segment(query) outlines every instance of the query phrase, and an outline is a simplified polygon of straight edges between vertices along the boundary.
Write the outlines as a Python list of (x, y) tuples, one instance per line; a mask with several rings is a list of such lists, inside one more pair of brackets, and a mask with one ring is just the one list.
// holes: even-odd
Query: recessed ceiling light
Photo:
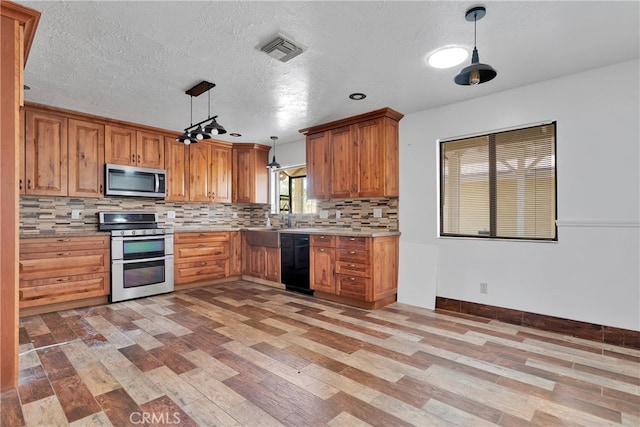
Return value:
[(349, 95), (349, 98), (353, 100), (362, 100), (366, 98), (366, 94), (362, 93), (353, 93)]
[(241, 137), (242, 135), (238, 133), (230, 133), (229, 136), (236, 137)]
[(440, 48), (429, 55), (427, 61), (430, 66), (440, 69), (449, 68), (459, 65), (468, 58), (468, 52), (464, 47), (450, 46), (448, 47)]

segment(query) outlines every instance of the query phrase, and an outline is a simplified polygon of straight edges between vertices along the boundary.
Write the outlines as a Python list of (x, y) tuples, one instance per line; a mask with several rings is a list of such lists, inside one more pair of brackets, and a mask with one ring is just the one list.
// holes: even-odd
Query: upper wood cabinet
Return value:
[(235, 203), (268, 203), (268, 197), (269, 173), (267, 168), (268, 160), (269, 147), (257, 144), (233, 144), (233, 150), (232, 168), (233, 172), (232, 201)]
[(231, 174), (232, 169), (231, 162), (232, 153), (231, 145), (226, 143), (215, 141), (216, 142), (202, 141), (196, 144), (191, 144), (188, 149), (189, 153), (189, 192), (191, 201), (214, 202), (227, 203), (231, 202)]
[(189, 201), (189, 147), (181, 142), (176, 141), (174, 137), (165, 137), (165, 165), (167, 181), (167, 190), (166, 201)]
[(399, 175), (398, 122), (404, 116), (388, 107), (365, 114), (301, 130), (300, 132), (306, 135), (307, 165), (308, 170), (307, 179), (311, 183), (309, 197), (318, 199), (378, 197), (397, 197), (399, 190)]
[(103, 197), (104, 173), (104, 125), (100, 124), (73, 119), (69, 119), (68, 126), (69, 131), (68, 140), (69, 169), (68, 174), (68, 195), (78, 197)]
[(68, 118), (58, 115), (42, 112), (25, 110), (25, 177), (26, 181), (25, 194), (32, 195), (44, 195), (67, 196), (68, 150), (67, 140), (68, 134), (67, 124)]
[(106, 125), (105, 158), (105, 162), (117, 164), (161, 169), (165, 169), (164, 154), (164, 136), (160, 134), (118, 126)]
[(330, 159), (331, 153), (330, 136), (328, 131), (306, 136), (306, 156), (307, 178), (307, 197), (315, 199), (326, 199), (330, 198), (330, 185), (331, 179), (330, 170)]

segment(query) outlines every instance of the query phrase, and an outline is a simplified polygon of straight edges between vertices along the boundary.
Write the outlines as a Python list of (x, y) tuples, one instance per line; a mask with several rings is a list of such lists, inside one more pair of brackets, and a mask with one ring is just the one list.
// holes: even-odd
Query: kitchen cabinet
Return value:
[(104, 173), (104, 125), (75, 119), (69, 119), (68, 124), (68, 195), (75, 197), (103, 197)]
[(21, 239), (20, 244), (19, 267), (19, 300), (20, 308), (27, 308), (109, 295), (110, 282), (110, 236), (101, 235), (88, 237), (46, 238)]
[(194, 201), (227, 203), (231, 202), (231, 182), (232, 168), (231, 164), (232, 154), (231, 144), (220, 142), (201, 141), (200, 143), (189, 145), (189, 200)]
[(68, 135), (67, 118), (60, 115), (28, 109), (25, 112), (25, 138), (24, 142), (25, 164), (25, 195), (67, 196), (68, 192), (67, 176), (68, 172), (68, 148), (67, 141)]
[(249, 244), (245, 238), (243, 238), (243, 244), (242, 261), (243, 259), (242, 274), (271, 282), (281, 283), (280, 247), (271, 247)]
[(308, 179), (312, 184), (311, 198), (321, 199), (346, 198), (398, 197), (399, 189), (399, 174), (398, 123), (403, 115), (389, 108), (385, 108), (361, 115), (300, 130), (306, 137)]
[(328, 131), (308, 135), (306, 139), (306, 157), (307, 179), (307, 197), (313, 199), (330, 199), (330, 194), (331, 172), (329, 160), (331, 155), (330, 132)]
[(335, 271), (335, 251), (334, 247), (336, 239), (332, 236), (322, 235), (310, 235), (310, 288), (315, 291), (331, 294), (336, 294)]
[(229, 232), (230, 250), (230, 276), (240, 276), (242, 273), (242, 239), (240, 231), (236, 231), (232, 232)]
[(230, 232), (182, 232), (174, 234), (174, 281), (176, 290), (215, 283), (218, 279), (224, 279), (230, 276), (230, 261), (231, 257), (230, 244)]
[(267, 168), (268, 160), (269, 147), (257, 144), (233, 144), (232, 155), (232, 174), (233, 178), (232, 193), (232, 199), (233, 203), (269, 203), (268, 197), (269, 173)]
[(167, 192), (165, 200), (173, 202), (177, 201), (180, 202), (189, 201), (189, 146), (175, 140), (175, 137), (167, 137), (165, 139), (165, 165), (167, 181)]
[(315, 292), (315, 296), (368, 309), (379, 308), (396, 300), (398, 267), (398, 236), (367, 237), (311, 235), (310, 268), (311, 287)]
[(105, 130), (105, 162), (110, 163), (159, 169), (165, 169), (164, 154), (164, 149), (165, 143), (163, 135), (157, 133), (125, 127), (110, 125), (106, 125)]

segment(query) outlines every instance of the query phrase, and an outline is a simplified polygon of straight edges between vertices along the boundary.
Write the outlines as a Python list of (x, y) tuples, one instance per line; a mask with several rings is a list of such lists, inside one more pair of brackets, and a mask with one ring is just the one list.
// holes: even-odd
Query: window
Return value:
[(556, 185), (555, 122), (548, 124), (460, 139), (440, 141), (440, 236), (453, 236), (539, 240), (557, 240), (556, 215)]
[(307, 199), (307, 190), (306, 167), (302, 166), (277, 170), (272, 172), (272, 180), (275, 184), (272, 188), (274, 195), (273, 200), (278, 209), (272, 209), (273, 213), (289, 213), (294, 214), (311, 213), (315, 213), (316, 209), (316, 201)]

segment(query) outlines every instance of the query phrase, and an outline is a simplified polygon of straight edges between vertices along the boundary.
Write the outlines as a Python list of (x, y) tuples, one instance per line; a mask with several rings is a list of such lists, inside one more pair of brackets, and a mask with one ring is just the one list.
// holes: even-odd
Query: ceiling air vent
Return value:
[(258, 46), (258, 49), (272, 57), (282, 62), (286, 62), (303, 52), (303, 48), (294, 42), (286, 38), (280, 34), (277, 34)]

